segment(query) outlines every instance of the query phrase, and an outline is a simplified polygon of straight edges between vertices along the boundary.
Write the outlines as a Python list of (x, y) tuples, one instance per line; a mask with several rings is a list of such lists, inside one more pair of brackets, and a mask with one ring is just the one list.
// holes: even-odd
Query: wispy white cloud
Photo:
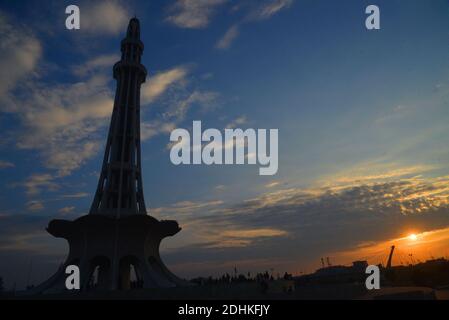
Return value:
[(215, 233), (210, 235), (206, 238), (207, 242), (203, 247), (207, 249), (228, 248), (232, 248), (245, 247), (251, 246), (254, 242), (264, 240), (271, 238), (286, 237), (290, 234), (286, 231), (281, 229), (271, 228), (249, 228), (247, 229), (239, 229), (225, 230), (223, 231), (219, 230)]
[(28, 211), (40, 211), (44, 209), (44, 204), (40, 201), (31, 201), (26, 204)]
[(0, 160), (0, 169), (11, 168), (15, 167), (14, 163), (12, 163), (8, 161), (4, 161)]
[[(24, 124), (28, 130), (19, 138), (18, 147), (25, 149), (38, 149), (44, 157), (45, 165), (49, 168), (57, 170), (60, 176), (67, 175), (97, 154), (104, 138), (98, 136), (98, 130), (107, 125), (112, 111), (113, 97), (106, 71), (103, 67), (108, 66), (116, 57), (112, 55), (102, 55), (74, 68), (81, 74), (89, 74), (82, 81), (72, 84), (47, 87), (40, 87), (32, 86), (27, 100), (21, 103), (24, 112), (21, 117)], [(188, 70), (184, 67), (176, 67), (149, 78), (147, 82), (142, 88), (142, 101), (143, 105), (152, 103), (172, 86), (185, 80)], [(142, 123), (142, 140), (148, 139), (159, 133), (168, 132), (175, 127), (171, 121), (160, 120)], [(189, 105), (197, 101), (206, 103), (208, 95), (195, 92), (192, 97), (173, 110), (187, 109)], [(96, 74), (90, 73), (93, 69), (97, 70)], [(174, 118), (179, 119), (180, 115)]]
[[(217, 42), (215, 46), (218, 49), (229, 49), (235, 40), (239, 35), (241, 26), (248, 23), (270, 19), (273, 16), (280, 12), (281, 10), (289, 8), (292, 4), (294, 0), (260, 0), (262, 1), (257, 1), (252, 4), (248, 5), (248, 12), (244, 19), (238, 23), (233, 24), (224, 34)], [(232, 11), (239, 10), (242, 8), (238, 5), (233, 7)]]
[(141, 140), (144, 141), (150, 139), (155, 136), (161, 134), (168, 134), (173, 130), (176, 128), (176, 124), (171, 122), (165, 122), (158, 120), (153, 121), (143, 122), (141, 124)]
[[(112, 108), (112, 94), (108, 85), (109, 77), (98, 75), (92, 75), (76, 83), (69, 84), (47, 85), (36, 71), (41, 54), (41, 46), (39, 40), (28, 31), (19, 26), (9, 24), (4, 16), (0, 14), (0, 32), (2, 40), (0, 47), (0, 68), (12, 71), (0, 74), (0, 98), (2, 111), (15, 114), (21, 123), (21, 129), (14, 134), (18, 137), (15, 141), (17, 147), (23, 149), (38, 150), (43, 158), (45, 167), (57, 170), (60, 176), (68, 175), (96, 153), (99, 143), (93, 137), (96, 130), (106, 123)], [(90, 69), (105, 65), (105, 56), (89, 61), (77, 69), (81, 73), (87, 73)], [(11, 70), (10, 65), (15, 65)]]
[(141, 124), (141, 138), (143, 142), (157, 135), (170, 133), (178, 124), (184, 120), (189, 109), (194, 105), (199, 105), (203, 110), (213, 105), (218, 95), (217, 93), (209, 91), (203, 91), (192, 89), (192, 91), (185, 88), (188, 83), (189, 67), (179, 66), (155, 74), (142, 86), (141, 93), (142, 106), (152, 104), (157, 100), (164, 96), (166, 98), (161, 102), (165, 106), (165, 110), (160, 117), (149, 121), (143, 120)]
[(224, 201), (218, 200), (213, 200), (207, 201), (202, 202), (196, 201), (185, 201), (174, 203), (173, 205), (166, 207), (162, 207), (154, 208), (150, 210), (150, 214), (157, 215), (165, 217), (169, 216), (170, 218), (174, 214), (192, 214), (199, 211), (201, 209), (216, 207), (222, 205)]
[(233, 129), (239, 127), (239, 126), (244, 124), (247, 123), (247, 117), (243, 115), (243, 116), (238, 117), (226, 125), (226, 128), (231, 129)]
[[(41, 58), (41, 46), (39, 40), (28, 31), (18, 26), (13, 26), (0, 14), (0, 34), (2, 38), (0, 45), (0, 68), (9, 70), (11, 65), (16, 66), (11, 73), (0, 74), (1, 111), (15, 115), (20, 124), (10, 133), (15, 135), (14, 145), (19, 149), (37, 151), (45, 167), (55, 171), (44, 174), (40, 173), (31, 175), (22, 185), (30, 196), (49, 190), (56, 190), (60, 185), (59, 179), (71, 174), (99, 152), (105, 137), (100, 133), (107, 125), (111, 115), (113, 104), (113, 86), (109, 68), (120, 58), (115, 54), (106, 54), (90, 57), (79, 65), (68, 66), (64, 68), (78, 77), (77, 82), (72, 82), (55, 84), (46, 82), (42, 74), (36, 71)], [(174, 93), (165, 100), (167, 107), (160, 118), (149, 122), (142, 121), (142, 140), (148, 139), (160, 133), (169, 133), (180, 122), (184, 119), (190, 107), (196, 104), (205, 109), (216, 99), (217, 93), (186, 88), (189, 67), (179, 66), (158, 73), (148, 78), (142, 89), (142, 105), (151, 104), (172, 88)], [(101, 7), (121, 15), (119, 2), (102, 2), (93, 6), (92, 18)], [(13, 167), (12, 163), (2, 161), (0, 168)], [(91, 28), (107, 28), (93, 24)], [(37, 210), (39, 204), (29, 205)], [(91, 18), (82, 16), (85, 22)]]
[(74, 211), (75, 207), (73, 206), (66, 206), (68, 207), (64, 207), (58, 210), (59, 213), (64, 215), (70, 213)]
[(227, 49), (231, 46), (232, 42), (236, 39), (239, 34), (239, 29), (238, 25), (232, 25), (219, 40), (216, 44), (216, 48), (221, 49)]
[[(261, 228), (242, 226), (232, 219), (228, 221), (226, 208), (223, 207), (224, 203), (222, 200), (210, 200), (206, 201), (184, 201), (172, 204), (171, 206), (155, 208), (150, 210), (150, 214), (163, 218), (174, 219), (180, 220), (184, 230), (189, 234), (189, 237), (194, 243), (208, 249), (217, 248), (232, 248), (249, 246), (255, 242), (264, 240), (275, 237), (285, 237), (289, 235), (287, 231), (277, 228), (265, 227)], [(190, 234), (193, 231), (194, 235)]]
[(219, 6), (220, 6), (227, 2), (227, 0), (177, 0), (169, 9), (169, 15), (166, 19), (171, 23), (179, 27), (184, 28), (188, 28), (195, 29), (202, 28), (206, 27), (209, 23), (211, 18), (214, 14)]
[(185, 67), (176, 67), (165, 71), (160, 72), (149, 78), (147, 82), (143, 84), (141, 91), (141, 100), (142, 105), (148, 104), (152, 102), (162, 95), (170, 86), (180, 82), (184, 81), (188, 73), (188, 69)]
[(429, 165), (420, 165), (402, 166), (392, 163), (381, 163), (374, 161), (369, 161), (326, 176), (322, 177), (317, 180), (317, 184), (337, 190), (339, 188), (345, 188), (362, 184), (366, 184), (376, 182), (392, 181), (398, 179), (416, 176), (439, 168), (438, 167)]
[(26, 193), (29, 195), (34, 195), (38, 194), (43, 190), (49, 190), (54, 191), (58, 189), (59, 189), (59, 185), (54, 181), (54, 177), (50, 174), (33, 174), (24, 182), (19, 185), (21, 185), (26, 188)]
[(62, 198), (81, 198), (89, 196), (89, 193), (81, 192), (78, 193), (70, 194), (63, 195)]
[(272, 188), (280, 185), (280, 182), (278, 181), (275, 181), (271, 182), (265, 185), (266, 188)]
[(332, 183), (323, 183), (315, 188), (304, 189), (298, 188), (292, 188), (266, 193), (256, 198), (245, 201), (237, 210), (242, 213), (257, 210), (263, 211), (268, 207), (275, 208), (280, 206), (285, 207), (295, 207), (305, 210), (312, 208), (316, 210), (319, 205), (324, 212), (328, 210), (331, 212), (335, 211), (356, 212), (370, 212), (380, 214), (401, 214), (406, 215), (413, 214), (430, 213), (440, 209), (449, 208), (449, 177), (425, 178), (418, 176), (407, 178), (406, 169), (404, 169), (404, 175), (399, 175), (395, 172), (386, 172), (376, 178), (371, 177), (367, 179), (347, 180), (336, 185)]
[(16, 234), (7, 239), (7, 241), (2, 241), (0, 245), (0, 251), (17, 251), (22, 252), (20, 251), (42, 252), (46, 249), (46, 245), (41, 241), (48, 237), (48, 233), (41, 231), (33, 231), (25, 234)]
[(177, 120), (177, 122), (182, 121), (185, 117), (188, 111), (192, 105), (196, 105), (200, 106), (204, 110), (209, 110), (213, 107), (215, 102), (218, 97), (218, 93), (211, 91), (205, 91), (195, 90), (186, 97), (180, 99), (173, 103), (169, 109), (163, 114), (164, 118), (173, 118)]
[(31, 76), (36, 70), (38, 62), (42, 55), (42, 46), (39, 40), (30, 31), (23, 28), (11, 25), (6, 16), (0, 12), (0, 70), (4, 70), (0, 74), (0, 103), (0, 108), (4, 111), (10, 111), (12, 105), (4, 102), (7, 93), (15, 87), (18, 81)]
[(276, 14), (283, 9), (289, 8), (292, 4), (294, 0), (269, 0), (267, 1), (261, 1), (259, 5), (252, 10), (248, 16), (248, 19), (253, 20), (262, 20), (271, 18), (272, 16)]
[(72, 69), (75, 75), (83, 77), (97, 71), (103, 71), (105, 67), (111, 70), (115, 62), (119, 61), (120, 57), (118, 54), (104, 54), (106, 55), (101, 55), (88, 60), (83, 64), (74, 66)]
[(14, 101), (20, 110), (17, 114), (21, 120), (23, 127), (17, 141), (17, 148), (32, 150), (38, 150), (43, 158), (46, 167), (57, 170), (59, 176), (69, 175), (72, 171), (78, 168), (87, 160), (97, 154), (101, 141), (96, 135), (98, 130), (107, 124), (107, 120), (110, 116), (113, 103), (112, 93), (108, 86), (108, 78), (101, 76), (95, 76), (77, 83), (52, 86), (29, 84), (27, 96), (14, 97)]
[(81, 30), (85, 30), (89, 33), (96, 34), (115, 35), (121, 33), (125, 29), (131, 15), (123, 3), (119, 1), (108, 1), (102, 0), (93, 2), (86, 3), (80, 7), (81, 13)]
[[(149, 121), (144, 121), (141, 125), (143, 132), (141, 132), (143, 141), (159, 134), (169, 133), (186, 118), (188, 111), (194, 106), (198, 106), (204, 111), (209, 111), (216, 103), (218, 97), (218, 93), (210, 91), (206, 91), (194, 90), (193, 92), (189, 93), (185, 96), (178, 97), (176, 96), (174, 100), (169, 103), (167, 110), (163, 113), (161, 118)], [(173, 145), (170, 142), (168, 146)]]
[[(17, 115), (22, 124), (16, 144), (19, 149), (38, 150), (43, 159), (44, 164), (47, 168), (56, 170), (58, 176), (62, 177), (70, 174), (98, 153), (104, 137), (99, 136), (99, 131), (106, 126), (111, 115), (113, 104), (113, 95), (107, 70), (109, 65), (116, 57), (112, 55), (101, 55), (71, 69), (83, 77), (79, 82), (66, 84), (52, 85), (39, 84), (26, 82), (26, 94), (16, 96), (10, 93), (8, 103), (12, 105), (9, 110)], [(193, 92), (178, 96), (170, 103), (162, 118), (142, 123), (142, 139), (146, 140), (160, 133), (167, 133), (174, 129), (175, 125), (183, 120), (190, 106), (197, 104), (205, 108), (215, 100), (216, 93), (193, 90)], [(185, 67), (175, 67), (149, 78), (147, 82), (142, 88), (142, 104), (150, 104), (172, 87), (185, 82), (189, 70)]]

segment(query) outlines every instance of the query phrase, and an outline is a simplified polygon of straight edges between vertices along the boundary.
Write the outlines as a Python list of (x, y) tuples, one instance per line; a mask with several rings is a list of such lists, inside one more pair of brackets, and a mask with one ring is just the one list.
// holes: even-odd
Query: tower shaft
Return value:
[(95, 196), (89, 214), (99, 214), (117, 217), (130, 214), (147, 214), (144, 200), (142, 178), (140, 136), (140, 92), (141, 84), (145, 82), (147, 71), (141, 63), (141, 56), (143, 52), (144, 46), (140, 39), (140, 28), (138, 19), (132, 19), (129, 24), (126, 38), (121, 41), (121, 60), (114, 65), (113, 72), (117, 85), (112, 116), (99, 180)]

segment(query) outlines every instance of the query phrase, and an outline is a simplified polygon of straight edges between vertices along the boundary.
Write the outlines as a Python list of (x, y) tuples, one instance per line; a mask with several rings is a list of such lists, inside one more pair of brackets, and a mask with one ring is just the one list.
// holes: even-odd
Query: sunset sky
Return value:
[[(0, 7), (0, 277), (4, 277), (6, 287), (26, 285), (31, 263), (30, 283), (36, 284), (52, 274), (65, 257), (68, 248), (64, 240), (51, 237), (44, 229), (52, 218), (73, 220), (87, 213), (97, 184), (115, 91), (111, 66), (120, 59), (120, 44), (131, 16), (138, 15), (145, 49), (142, 62), (150, 72), (142, 89), (141, 101), (143, 182), (148, 213), (159, 219), (176, 219), (184, 230), (162, 243), (162, 256), (168, 267), (182, 277), (208, 276), (233, 271), (235, 266), (239, 271), (310, 272), (321, 266), (320, 258), (329, 256), (333, 264), (347, 264), (359, 258), (375, 263), (384, 262), (393, 243), (399, 250), (392, 263), (407, 263), (409, 253), (421, 260), (449, 255), (449, 2), (442, 0), (335, 1), (331, 0), (224, 0), (116, 1), (1, 1)], [(279, 170), (275, 176), (260, 176), (257, 165), (205, 166), (174, 166), (169, 159), (169, 134), (175, 128), (191, 129), (193, 120), (201, 120), (205, 128), (250, 128), (279, 129)], [(381, 9), (381, 30), (369, 31), (365, 29), (365, 7), (376, 3)], [(76, 3), (81, 9), (81, 30), (65, 29), (65, 6)]]

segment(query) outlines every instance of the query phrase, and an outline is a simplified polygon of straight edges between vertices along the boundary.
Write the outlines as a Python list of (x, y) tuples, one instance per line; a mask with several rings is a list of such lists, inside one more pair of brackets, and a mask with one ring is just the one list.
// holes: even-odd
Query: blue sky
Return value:
[[(30, 262), (34, 264), (33, 281), (43, 280), (63, 259), (67, 248), (62, 240), (54, 239), (43, 230), (51, 217), (73, 219), (87, 213), (97, 182), (115, 88), (111, 67), (119, 58), (119, 44), (124, 35), (128, 21), (135, 13), (140, 20), (145, 47), (143, 62), (150, 73), (142, 89), (143, 173), (145, 196), (149, 213), (158, 218), (177, 219), (183, 228), (181, 233), (163, 243), (163, 254), (169, 266), (183, 276), (209, 275), (231, 270), (235, 264), (245, 270), (310, 271), (317, 267), (321, 256), (330, 256), (340, 263), (347, 263), (337, 253), (371, 241), (377, 243), (402, 236), (412, 229), (419, 233), (449, 227), (448, 205), (449, 115), (448, 101), (449, 65), (448, 53), (449, 9), (448, 1), (338, 1), (248, 0), (172, 1), (77, 1), (81, 11), (81, 30), (65, 30), (65, 7), (74, 2), (62, 1), (5, 1), (0, 4), (0, 122), (0, 229), (0, 273), (10, 285), (14, 269), (26, 271)], [(273, 177), (259, 176), (257, 166), (173, 166), (169, 160), (169, 132), (176, 127), (190, 129), (193, 120), (201, 120), (204, 127), (222, 129), (229, 127), (279, 129), (279, 172)], [(381, 9), (381, 31), (368, 31), (365, 27), (365, 6), (376, 3)]]

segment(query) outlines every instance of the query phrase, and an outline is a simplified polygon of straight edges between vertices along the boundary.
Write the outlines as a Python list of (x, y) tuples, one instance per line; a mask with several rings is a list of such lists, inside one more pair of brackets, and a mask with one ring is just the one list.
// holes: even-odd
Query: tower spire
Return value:
[(140, 23), (138, 19), (137, 19), (135, 15), (130, 21), (128, 26), (127, 33), (127, 38), (136, 39), (140, 40)]
[(138, 18), (132, 18), (129, 23), (126, 36), (121, 43), (121, 60), (114, 65), (113, 73), (117, 83), (114, 105), (100, 176), (95, 196), (90, 209), (90, 214), (100, 214), (118, 217), (130, 214), (146, 214), (146, 208), (144, 200), (142, 181), (140, 135), (140, 85), (145, 82), (147, 72), (141, 61), (144, 46), (140, 39), (140, 26)]

